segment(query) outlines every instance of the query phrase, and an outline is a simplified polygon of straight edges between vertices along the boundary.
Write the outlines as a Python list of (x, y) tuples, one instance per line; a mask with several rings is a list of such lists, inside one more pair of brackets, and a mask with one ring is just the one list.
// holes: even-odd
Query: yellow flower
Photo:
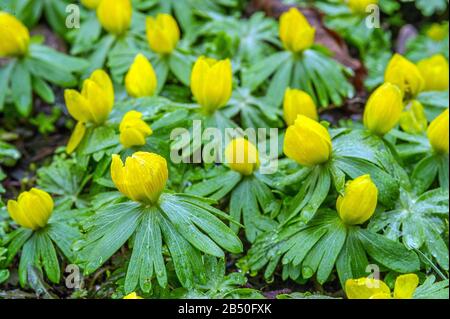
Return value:
[(225, 154), (226, 162), (232, 170), (236, 171), (244, 175), (250, 175), (256, 170), (257, 170), (260, 164), (259, 160), (259, 156), (257, 148), (249, 141), (243, 138), (236, 138), (231, 141), (228, 145), (225, 150)]
[(348, 0), (347, 4), (348, 6), (351, 10), (352, 11), (359, 14), (365, 14), (366, 12), (366, 10), (369, 5), (378, 4), (378, 0)]
[(28, 49), (30, 38), (28, 29), (23, 25), (21, 21), (14, 16), (6, 12), (0, 11), (0, 57), (4, 57), (21, 56), (25, 55), (28, 51)]
[(366, 104), (363, 117), (364, 126), (375, 134), (383, 135), (390, 131), (398, 122), (403, 108), (402, 94), (400, 90), (397, 86), (390, 83), (385, 83), (375, 90), (369, 98)]
[(423, 90), (425, 82), (418, 68), (415, 64), (408, 60), (404, 57), (398, 54), (394, 54), (387, 66), (384, 78), (385, 82), (389, 82), (396, 85), (401, 89), (404, 94), (412, 97), (416, 96), (419, 92)]
[(372, 181), (369, 175), (363, 175), (351, 181), (347, 182), (343, 196), (341, 195), (337, 198), (336, 206), (338, 213), (343, 222), (348, 225), (353, 225), (362, 224), (368, 220), (373, 214), (377, 206), (378, 190), (376, 186)]
[(298, 115), (303, 115), (317, 121), (318, 117), (316, 106), (313, 100), (309, 94), (300, 90), (287, 88), (285, 92), (283, 107), (283, 113), (285, 121), (288, 126), (293, 125)]
[(191, 76), (191, 90), (195, 98), (202, 108), (205, 113), (209, 114), (226, 105), (230, 98), (232, 93), (232, 67), (229, 59), (219, 61), (201, 56), (196, 62), (193, 68)]
[(428, 124), (424, 109), (421, 103), (417, 100), (413, 100), (408, 104), (407, 109), (401, 113), (400, 120), (399, 122), (401, 127), (405, 132), (413, 134), (418, 134), (424, 132), (427, 128), (427, 124)]
[(419, 277), (415, 274), (405, 274), (397, 277), (395, 284), (393, 296), (391, 293), (390, 289), (383, 281), (371, 278), (350, 279), (345, 282), (345, 290), (348, 299), (392, 299), (390, 298), (399, 299), (412, 299), (419, 282)]
[(147, 39), (150, 46), (153, 51), (157, 53), (164, 54), (170, 54), (176, 47), (180, 38), (180, 31), (178, 25), (176, 21), (171, 15), (162, 13), (156, 16), (156, 18), (151, 17), (147, 17), (146, 22), (146, 29)]
[(97, 125), (103, 124), (107, 120), (108, 116), (112, 109), (114, 102), (114, 91), (112, 82), (107, 73), (100, 69), (93, 72), (91, 76), (83, 82), (81, 94), (75, 90), (71, 89), (67, 89), (64, 94), (66, 105), (70, 114), (77, 120), (84, 123), (93, 123)]
[(444, 40), (448, 33), (448, 26), (444, 24), (433, 23), (427, 31), (427, 33), (426, 33), (428, 37), (435, 41), (440, 41)]
[(299, 115), (295, 121), (294, 125), (289, 126), (286, 132), (284, 141), (283, 150), (286, 156), (305, 166), (310, 166), (323, 163), (329, 160), (332, 150), (331, 138), (327, 129), (319, 123), (303, 115)]
[(427, 133), (428, 138), (434, 150), (438, 153), (449, 153), (449, 110), (448, 108), (431, 122), (428, 128)]
[(291, 8), (290, 10), (282, 14), (280, 18), (279, 36), (285, 48), (290, 51), (297, 53), (309, 48), (313, 45), (315, 36), (315, 28), (313, 28), (305, 17), (299, 10), (295, 8)]
[(33, 188), (28, 192), (24, 192), (20, 194), (17, 201), (13, 200), (9, 200), (7, 206), (9, 214), (14, 221), (21, 226), (29, 229), (36, 230), (47, 225), (48, 220), (53, 212), (54, 204), (53, 200), (49, 194), (44, 191), (34, 188)]
[(131, 111), (126, 113), (121, 123), (119, 128), (120, 132), (120, 142), (125, 148), (129, 148), (135, 146), (140, 146), (145, 145), (145, 139), (152, 134), (152, 131), (145, 121), (142, 120), (143, 115), (139, 112), (135, 111)]
[(164, 189), (168, 178), (168, 172), (167, 163), (165, 159), (157, 154), (144, 152), (135, 152), (132, 156), (127, 158), (124, 165), (119, 155), (113, 155), (111, 167), (111, 177), (118, 190), (133, 201), (141, 202), (147, 204), (152, 204), (156, 203), (160, 195)]
[(421, 74), (425, 81), (424, 91), (441, 91), (448, 90), (449, 84), (449, 66), (448, 62), (444, 56), (440, 54), (436, 54), (429, 58), (419, 61), (417, 65)]
[(97, 8), (101, 0), (81, 0), (81, 3), (87, 8), (92, 10)]
[(133, 63), (130, 68), (125, 77), (125, 84), (127, 92), (130, 96), (138, 98), (138, 97), (151, 96), (155, 93), (157, 86), (157, 78), (154, 70), (151, 64), (145, 56), (140, 53), (136, 55)]
[(117, 35), (121, 35), (127, 31), (131, 23), (132, 12), (132, 8), (130, 0), (101, 0), (97, 8), (97, 16), (101, 25), (109, 32)]
[(134, 292), (129, 294), (126, 296), (122, 298), (125, 299), (145, 299), (143, 298), (136, 294), (138, 293)]

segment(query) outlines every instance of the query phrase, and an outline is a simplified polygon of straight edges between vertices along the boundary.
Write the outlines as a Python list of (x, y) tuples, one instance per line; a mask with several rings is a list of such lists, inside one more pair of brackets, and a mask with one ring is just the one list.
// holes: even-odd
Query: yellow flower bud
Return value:
[(287, 88), (285, 92), (283, 107), (283, 113), (285, 121), (288, 126), (293, 125), (298, 115), (303, 115), (317, 121), (318, 117), (316, 106), (311, 96), (307, 93), (300, 90)]
[(146, 141), (144, 140), (153, 133), (150, 127), (146, 122), (142, 120), (143, 115), (139, 112), (135, 111), (131, 111), (126, 113), (121, 123), (119, 128), (120, 132), (120, 142), (125, 148), (129, 148), (135, 146), (140, 146), (145, 145)]
[(424, 91), (441, 91), (448, 90), (449, 86), (449, 66), (448, 62), (444, 56), (440, 54), (436, 54), (429, 58), (419, 61), (417, 65), (419, 69), (421, 74), (425, 81)]
[(348, 279), (345, 284), (345, 291), (348, 299), (390, 299), (391, 295), (390, 288), (382, 281), (377, 279), (371, 278), (363, 278), (356, 279)]
[(232, 66), (229, 59), (219, 61), (201, 56), (196, 62), (193, 68), (191, 76), (191, 90), (195, 98), (202, 108), (203, 111), (208, 114), (214, 113), (217, 109), (226, 105), (230, 98), (232, 93)]
[(247, 140), (243, 138), (236, 138), (231, 141), (227, 146), (225, 150), (225, 156), (226, 162), (231, 169), (240, 173), (243, 175), (250, 175), (256, 170), (257, 170), (260, 164), (258, 150), (252, 143)]
[(119, 155), (113, 155), (111, 167), (111, 177), (118, 190), (133, 201), (140, 202), (147, 204), (155, 204), (165, 187), (168, 177), (168, 172), (167, 163), (165, 159), (157, 154), (144, 152), (135, 152), (132, 156), (127, 158), (124, 165)]
[(366, 12), (366, 10), (369, 5), (378, 4), (378, 0), (348, 0), (347, 3), (348, 7), (350, 8), (352, 12), (359, 14), (365, 14)]
[(156, 18), (150, 17), (146, 18), (146, 29), (147, 39), (150, 46), (153, 51), (157, 53), (164, 54), (170, 54), (176, 47), (180, 38), (180, 31), (178, 25), (176, 21), (171, 15), (162, 13), (156, 16)]
[(17, 201), (13, 200), (9, 200), (7, 206), (9, 214), (14, 221), (21, 226), (29, 229), (36, 230), (47, 225), (48, 220), (53, 212), (54, 204), (53, 200), (49, 194), (44, 191), (34, 188), (33, 188), (28, 192), (24, 192), (20, 194)]
[(66, 105), (69, 113), (77, 120), (84, 123), (92, 123), (98, 125), (103, 124), (107, 119), (112, 109), (114, 102), (114, 91), (112, 82), (107, 73), (102, 70), (97, 70), (92, 73), (91, 77), (84, 81), (81, 94), (77, 91), (72, 89), (67, 89), (64, 93)]
[(444, 153), (449, 154), (449, 110), (448, 108), (432, 121), (429, 126), (427, 131), (427, 135), (430, 142), (434, 150), (438, 153)]
[(92, 10), (97, 8), (101, 0), (81, 0), (81, 3), (87, 8)]
[(394, 54), (387, 66), (384, 78), (385, 82), (389, 82), (398, 86), (402, 91), (405, 95), (409, 95), (411, 97), (415, 96), (423, 90), (425, 82), (418, 68), (415, 64), (408, 60), (404, 57), (398, 54)]
[(154, 70), (151, 64), (145, 56), (139, 53), (135, 57), (134, 61), (125, 77), (125, 84), (127, 92), (130, 96), (138, 98), (139, 97), (151, 96), (155, 93), (157, 86), (157, 78)]
[(25, 55), (28, 51), (28, 49), (30, 38), (28, 29), (23, 25), (21, 21), (14, 16), (6, 12), (0, 11), (0, 57), (6, 57), (21, 56)]
[(299, 115), (295, 121), (294, 125), (289, 126), (286, 132), (283, 147), (284, 154), (295, 161), (304, 166), (311, 166), (321, 164), (328, 161), (331, 155), (332, 149), (331, 138), (327, 129), (319, 123), (303, 115)]
[(383, 135), (390, 131), (398, 122), (402, 111), (404, 107), (402, 99), (402, 93), (398, 87), (390, 83), (385, 83), (375, 90), (369, 98), (366, 104), (363, 117), (364, 126), (375, 134)]
[(346, 183), (343, 197), (341, 194), (337, 199), (336, 206), (338, 213), (343, 222), (348, 225), (353, 225), (362, 224), (368, 220), (374, 213), (377, 205), (378, 194), (378, 190), (376, 186), (372, 181), (369, 175), (364, 175)]
[(444, 40), (448, 33), (448, 26), (447, 26), (443, 24), (433, 23), (427, 31), (427, 33), (426, 33), (428, 37), (435, 41), (440, 41)]
[(314, 44), (315, 32), (315, 28), (310, 25), (308, 21), (305, 17), (299, 10), (295, 8), (291, 8), (290, 10), (282, 14), (280, 18), (279, 35), (282, 42), (285, 48), (286, 49), (295, 53), (297, 53), (309, 48)]
[(126, 296), (122, 298), (125, 299), (145, 299), (143, 298), (136, 294), (138, 293), (134, 292), (129, 294)]
[(424, 109), (421, 103), (417, 100), (413, 100), (407, 105), (407, 109), (401, 113), (400, 120), (400, 125), (403, 130), (408, 133), (415, 134), (419, 134), (426, 131), (428, 123), (427, 120)]
[(132, 12), (132, 8), (130, 0), (101, 0), (97, 8), (97, 16), (101, 25), (105, 29), (109, 32), (116, 35), (121, 35), (125, 33), (129, 28), (131, 23)]

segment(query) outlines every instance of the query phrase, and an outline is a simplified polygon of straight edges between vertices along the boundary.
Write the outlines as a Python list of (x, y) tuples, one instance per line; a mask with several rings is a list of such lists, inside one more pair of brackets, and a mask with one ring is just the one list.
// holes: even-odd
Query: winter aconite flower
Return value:
[(299, 10), (295, 8), (291, 8), (290, 10), (282, 14), (280, 18), (279, 35), (282, 42), (285, 48), (286, 49), (295, 53), (298, 53), (304, 50), (309, 48), (313, 45), (315, 36), (315, 29), (311, 26), (306, 18)]
[(383, 281), (377, 279), (371, 278), (350, 279), (345, 282), (345, 291), (348, 299), (392, 299), (390, 298), (399, 299), (412, 299), (419, 282), (419, 277), (415, 274), (404, 274), (406, 275), (401, 275), (396, 278), (393, 296), (390, 289)]
[(129, 294), (122, 298), (125, 299), (145, 299), (143, 298), (136, 294), (138, 293), (135, 292), (133, 292)]
[(97, 8), (100, 3), (103, 0), (81, 0), (81, 3), (87, 8), (92, 10)]
[(9, 200), (7, 205), (8, 211), (12, 219), (18, 224), (23, 227), (35, 230), (42, 228), (47, 225), (48, 220), (53, 212), (54, 204), (53, 200), (49, 194), (44, 191), (34, 188), (33, 187), (30, 191), (21, 193), (16, 201), (14, 200)]
[(164, 189), (168, 178), (168, 172), (167, 163), (165, 159), (159, 155), (153, 153), (143, 152), (137, 152), (127, 158), (124, 165), (119, 155), (113, 155), (111, 167), (111, 177), (118, 190), (133, 201), (140, 202), (146, 204), (152, 204), (156, 203), (160, 195)]
[(125, 77), (125, 84), (127, 92), (130, 96), (138, 98), (139, 97), (151, 96), (155, 93), (157, 86), (157, 78), (154, 70), (151, 64), (145, 56), (139, 53), (136, 56), (128, 72)]
[(419, 92), (423, 90), (425, 82), (417, 66), (416, 65), (399, 54), (394, 54), (394, 55), (389, 62), (386, 69), (384, 78), (385, 82), (389, 82), (398, 86), (402, 91), (406, 95), (412, 97), (416, 96)]
[(301, 90), (293, 89), (288, 88), (285, 92), (283, 107), (283, 114), (285, 122), (288, 126), (293, 125), (298, 115), (303, 115), (317, 121), (318, 117), (316, 106), (311, 96), (307, 93)]
[(385, 83), (375, 90), (369, 98), (366, 104), (363, 118), (364, 126), (372, 132), (378, 135), (383, 135), (390, 131), (399, 121), (403, 108), (402, 93), (398, 87), (390, 83)]
[(365, 14), (368, 7), (368, 6), (376, 4), (378, 4), (378, 0), (348, 0), (347, 3), (352, 12), (359, 14)]
[(145, 145), (145, 139), (152, 134), (152, 131), (145, 121), (142, 120), (143, 115), (139, 112), (135, 111), (131, 111), (126, 113), (121, 123), (119, 128), (120, 132), (120, 142), (125, 148), (129, 148), (135, 146), (140, 146)]
[(180, 37), (180, 31), (178, 25), (176, 21), (171, 15), (162, 13), (156, 16), (156, 18), (150, 17), (146, 18), (146, 29), (147, 39), (151, 49), (155, 52), (161, 54), (170, 54), (176, 47), (179, 41)]
[(29, 32), (27, 28), (23, 25), (21, 21), (14, 16), (6, 12), (0, 11), (0, 57), (4, 57), (23, 56), (28, 52), (28, 48), (30, 40)]
[(305, 166), (311, 166), (321, 164), (329, 160), (332, 150), (331, 138), (327, 129), (319, 123), (303, 115), (299, 115), (293, 125), (289, 126), (286, 132), (284, 141), (283, 150), (286, 156)]
[(83, 82), (82, 90), (81, 92), (71, 89), (65, 90), (64, 95), (66, 104), (68, 111), (77, 121), (85, 123), (93, 123), (97, 125), (103, 124), (106, 120), (112, 109), (114, 102), (114, 91), (112, 82), (107, 73), (100, 69), (93, 72), (91, 76)]
[(104, 29), (111, 33), (119, 36), (125, 33), (129, 29), (131, 22), (132, 12), (132, 8), (130, 0), (101, 0), (97, 8), (97, 16), (100, 23)]
[(436, 54), (429, 58), (419, 61), (417, 65), (421, 74), (425, 81), (424, 91), (441, 91), (448, 90), (449, 84), (449, 66), (448, 62), (444, 56), (440, 54)]
[(421, 103), (417, 100), (413, 100), (407, 105), (406, 109), (401, 114), (399, 123), (403, 131), (412, 134), (419, 134), (426, 131), (428, 122), (425, 113), (424, 109)]
[(429, 126), (427, 131), (427, 135), (430, 142), (433, 148), (437, 153), (448, 154), (449, 152), (449, 110), (448, 108), (432, 121)]
[(344, 194), (339, 196), (336, 203), (336, 207), (339, 215), (343, 222), (348, 225), (355, 225), (362, 224), (368, 220), (373, 214), (377, 205), (378, 193), (378, 189), (371, 179), (369, 175), (364, 175), (346, 183)]
[(227, 146), (225, 150), (225, 154), (226, 162), (231, 169), (240, 173), (243, 175), (250, 175), (256, 170), (257, 170), (260, 164), (259, 160), (259, 156), (257, 148), (250, 142), (246, 139), (242, 138), (236, 138), (231, 141)]
[(196, 62), (193, 68), (191, 76), (191, 89), (194, 96), (204, 112), (208, 114), (211, 114), (218, 109), (226, 105), (230, 98), (232, 93), (232, 67), (229, 59), (219, 61), (201, 56)]

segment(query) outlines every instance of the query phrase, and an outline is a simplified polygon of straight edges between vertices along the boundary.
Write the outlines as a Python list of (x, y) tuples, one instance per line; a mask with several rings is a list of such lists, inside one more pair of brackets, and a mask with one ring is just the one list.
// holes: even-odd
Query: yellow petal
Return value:
[(448, 34), (448, 25), (443, 24), (433, 23), (429, 29), (427, 31), (426, 35), (432, 39), (432, 40), (437, 41), (441, 41), (445, 39), (445, 38)]
[(96, 69), (91, 75), (89, 79), (97, 84), (104, 92), (108, 105), (109, 112), (112, 108), (114, 104), (114, 90), (112, 81), (108, 74), (103, 70), (101, 69)]
[(145, 56), (139, 53), (136, 57), (128, 72), (125, 77), (125, 83), (126, 89), (129, 95), (133, 97), (138, 97), (151, 96), (155, 93), (157, 86), (157, 81), (156, 74), (151, 64)]
[(126, 296), (122, 298), (124, 299), (143, 299), (142, 297), (138, 296), (136, 292), (134, 292), (129, 294)]
[(27, 28), (23, 25), (21, 21), (14, 16), (4, 11), (0, 11), (0, 57), (21, 56), (25, 55), (28, 51), (29, 44), (30, 40), (29, 32)]
[(81, 0), (81, 3), (86, 7), (89, 9), (96, 9), (101, 1), (102, 0)]
[(231, 141), (227, 146), (225, 150), (225, 154), (226, 162), (232, 170), (236, 171), (244, 175), (251, 175), (259, 166), (259, 156), (257, 148), (253, 144), (247, 140), (243, 138), (236, 138)]
[(444, 56), (440, 54), (437, 54), (429, 58), (425, 59), (418, 62), (417, 66), (421, 74), (425, 81), (424, 91), (443, 91), (448, 90), (449, 86), (449, 66), (448, 62)]
[(411, 98), (414, 97), (424, 89), (425, 82), (417, 66), (408, 60), (404, 57), (398, 54), (394, 54), (387, 66), (385, 73), (384, 81), (397, 85), (407, 97)]
[(74, 90), (70, 89), (66, 89), (64, 92), (65, 101), (69, 114), (79, 122), (95, 122), (96, 120), (93, 113), (90, 112), (92, 108), (89, 101), (82, 95), (78, 92)]
[(400, 125), (403, 130), (404, 131), (411, 134), (419, 134), (426, 131), (428, 122), (425, 113), (424, 109), (421, 103), (416, 100), (412, 100), (407, 106), (406, 110), (401, 113), (400, 120)]
[(417, 275), (415, 274), (405, 274), (407, 275), (402, 275), (398, 276), (395, 283), (394, 294), (394, 298), (401, 299), (412, 299), (414, 293), (419, 283), (419, 279)]
[(295, 8), (291, 8), (290, 10), (282, 14), (280, 18), (279, 36), (283, 44), (286, 49), (297, 53), (309, 48), (313, 45), (315, 36), (315, 30), (309, 23), (303, 14), (299, 10)]
[(374, 213), (377, 205), (378, 194), (378, 190), (376, 186), (372, 181), (369, 175), (363, 175), (347, 183), (345, 189), (344, 196), (340, 195), (337, 200), (336, 207), (340, 217), (346, 225), (353, 225), (362, 224), (368, 220)]
[(84, 138), (86, 131), (86, 127), (84, 123), (82, 122), (78, 122), (69, 140), (66, 149), (67, 154), (72, 154), (76, 149)]
[(98, 125), (103, 124), (107, 119), (111, 109), (106, 92), (95, 82), (87, 78), (83, 83), (82, 94), (89, 102), (90, 112), (93, 118), (93, 122)]
[(326, 128), (319, 123), (303, 115), (299, 115), (293, 125), (289, 126), (286, 132), (284, 141), (283, 150), (286, 156), (296, 161), (300, 164), (306, 166), (311, 166), (321, 164), (328, 161), (331, 155), (332, 148), (331, 143), (331, 138)]
[(176, 47), (178, 43), (180, 36), (180, 31), (176, 21), (171, 15), (162, 13), (157, 15), (156, 19), (152, 17), (148, 17), (146, 21), (146, 29), (147, 39), (152, 50), (157, 53), (164, 54), (170, 54)]
[(345, 286), (345, 291), (348, 299), (370, 299), (376, 296), (390, 296), (390, 289), (383, 281), (371, 278), (362, 278), (358, 279), (350, 279), (346, 281)]
[(219, 108), (225, 106), (231, 97), (232, 91), (232, 67), (231, 62), (229, 59), (218, 61), (206, 58), (202, 56), (198, 59), (193, 68), (191, 76), (191, 88), (193, 95), (202, 108), (205, 113), (211, 114)]
[(398, 123), (403, 109), (402, 94), (398, 87), (389, 83), (385, 83), (375, 90), (369, 98), (366, 104), (363, 117), (365, 127), (375, 134), (383, 135), (390, 131)]
[(352, 10), (352, 12), (359, 14), (366, 14), (366, 11), (369, 5), (378, 4), (378, 0), (348, 0), (347, 5), (348, 3), (348, 7)]
[(448, 154), (449, 152), (449, 110), (448, 108), (432, 121), (429, 126), (427, 131), (427, 135), (430, 142), (435, 152), (439, 153)]
[(102, 0), (97, 8), (97, 16), (101, 25), (109, 32), (118, 35), (122, 35), (128, 30), (131, 23), (132, 12), (132, 8), (130, 0)]
[(284, 100), (283, 105), (283, 113), (285, 121), (288, 126), (293, 125), (298, 115), (303, 115), (317, 121), (318, 117), (316, 106), (312, 98), (309, 94), (305, 92), (300, 90), (292, 89), (288, 88), (285, 92)]

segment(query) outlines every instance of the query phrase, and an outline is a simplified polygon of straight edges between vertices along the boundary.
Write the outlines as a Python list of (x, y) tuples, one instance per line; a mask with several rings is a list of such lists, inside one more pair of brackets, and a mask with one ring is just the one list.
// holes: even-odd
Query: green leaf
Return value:
[(0, 70), (0, 111), (3, 111), (5, 98), (6, 96), (9, 85), (11, 75), (15, 65), (15, 63), (8, 63), (5, 67), (1, 67)]
[(412, 251), (407, 250), (402, 244), (375, 233), (368, 230), (360, 229), (357, 234), (358, 237), (361, 241), (367, 253), (377, 262), (396, 272), (404, 273), (417, 272), (420, 268), (419, 257)]
[(233, 190), (242, 178), (242, 176), (237, 172), (230, 170), (225, 173), (212, 178), (193, 185), (186, 190), (186, 193), (196, 195), (202, 197), (208, 197), (215, 200), (219, 200), (226, 196), (229, 192)]
[(171, 72), (181, 81), (184, 85), (189, 86), (191, 74), (192, 66), (192, 61), (190, 57), (183, 54), (175, 50), (169, 57), (169, 64)]
[(93, 130), (92, 136), (90, 135), (86, 146), (83, 150), (83, 154), (93, 154), (104, 150), (110, 148), (119, 144), (119, 137), (115, 131), (112, 127), (103, 126), (99, 126)]
[(420, 194), (427, 190), (431, 185), (434, 181), (438, 172), (439, 164), (435, 156), (431, 155), (424, 158), (415, 166), (411, 178), (413, 187), (416, 193)]
[(17, 109), (21, 115), (26, 117), (31, 113), (32, 105), (32, 96), (31, 77), (30, 73), (24, 63), (16, 63), (11, 76), (11, 87), (12, 97), (15, 105)]
[(36, 240), (36, 249), (46, 274), (49, 279), (54, 283), (59, 283), (60, 279), (60, 269), (56, 251), (50, 237), (46, 234), (45, 229), (35, 234)]
[(49, 85), (44, 81), (41, 79), (37, 77), (33, 76), (32, 78), (32, 82), (33, 90), (46, 102), (52, 104), (55, 102), (55, 97), (53, 92)]
[(147, 292), (151, 289), (151, 279), (155, 273), (161, 287), (167, 286), (167, 276), (162, 253), (162, 241), (161, 232), (158, 220), (159, 211), (155, 208), (151, 208), (145, 211), (141, 222), (136, 231), (132, 255), (128, 267), (125, 282), (125, 291), (127, 294), (135, 291), (138, 282), (142, 291)]
[(18, 270), (19, 274), (19, 280), (21, 287), (25, 287), (28, 277), (28, 267), (32, 265), (39, 267), (39, 252), (37, 249), (37, 241), (36, 236), (31, 236), (26, 242), (23, 246)]
[(294, 62), (292, 59), (288, 59), (276, 70), (267, 90), (266, 99), (272, 104), (276, 106), (281, 105), (286, 89), (290, 86)]
[(32, 236), (33, 232), (32, 230), (24, 228), (18, 228), (18, 229), (9, 234), (4, 242), (2, 242), (2, 245), (8, 245), (8, 249), (7, 256), (5, 263), (6, 265), (10, 264), (18, 252), (27, 241)]

